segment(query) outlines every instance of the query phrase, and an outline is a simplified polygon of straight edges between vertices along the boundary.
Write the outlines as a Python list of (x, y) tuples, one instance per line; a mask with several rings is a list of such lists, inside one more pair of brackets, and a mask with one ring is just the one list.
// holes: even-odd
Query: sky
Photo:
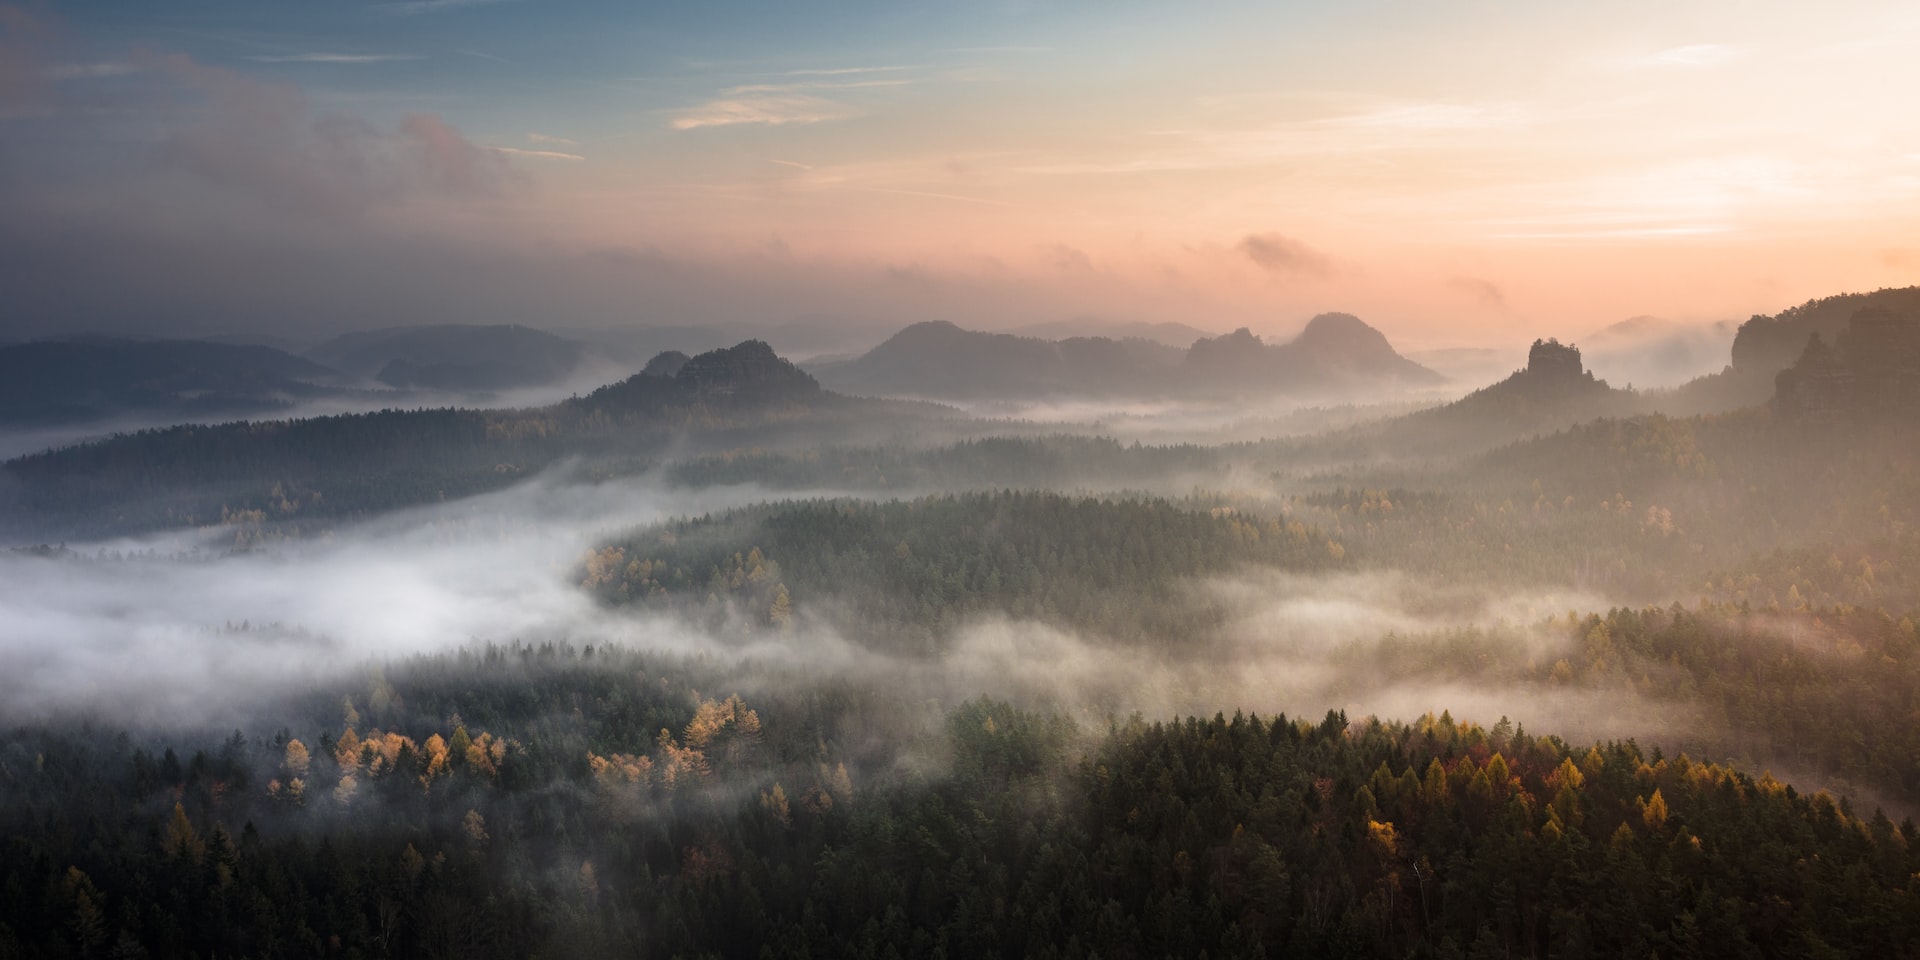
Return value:
[(1907, 2), (1195, 2), (584, 2), (501, 0), (299, 3), (268, 0), (89, 1), (0, 7), (0, 339), (84, 331), (315, 339), (349, 329), (414, 323), (517, 322), (557, 328), (775, 323), (809, 315), (885, 325), (937, 318), (988, 330), (1085, 316), (1286, 334), (1323, 310), (1355, 312), (1405, 347), (1509, 345), (1540, 335), (1576, 337), (1637, 314), (1700, 322), (1738, 320), (1830, 294), (1920, 282), (1920, 6)]

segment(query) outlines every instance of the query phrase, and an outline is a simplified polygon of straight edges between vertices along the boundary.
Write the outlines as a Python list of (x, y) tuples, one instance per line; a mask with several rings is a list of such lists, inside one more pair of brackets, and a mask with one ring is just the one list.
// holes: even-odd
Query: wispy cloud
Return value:
[(565, 152), (542, 150), (532, 150), (501, 146), (490, 146), (486, 148), (507, 155), (578, 161), (587, 159), (584, 156)]
[(331, 52), (305, 52), (296, 54), (274, 55), (255, 55), (244, 58), (251, 61), (265, 63), (366, 63), (421, 60), (425, 56), (416, 54), (351, 54)]
[(671, 120), (670, 125), (677, 130), (688, 130), (706, 127), (751, 124), (773, 125), (806, 124), (844, 119), (857, 115), (856, 111), (846, 105), (805, 94), (791, 93), (770, 93), (718, 98), (685, 110)]
[(1373, 103), (1323, 115), (1265, 122), (1234, 122), (1194, 128), (1174, 128), (1145, 131), (1133, 150), (1125, 155), (1042, 161), (1022, 165), (1019, 172), (1042, 176), (1119, 175), (1208, 170), (1252, 166), (1317, 157), (1334, 157), (1471, 144), (1475, 138), (1526, 130), (1540, 122), (1541, 112), (1521, 103), (1416, 102)]
[(792, 69), (771, 76), (793, 79), (772, 82), (764, 81), (721, 87), (712, 100), (678, 111), (669, 123), (677, 131), (704, 127), (749, 124), (774, 125), (814, 123), (851, 118), (865, 112), (858, 106), (819, 95), (816, 91), (844, 91), (912, 86), (924, 82), (924, 78), (902, 75), (903, 71), (916, 71), (924, 68), (906, 65)]
[(1260, 268), (1272, 274), (1300, 278), (1315, 278), (1327, 276), (1332, 272), (1332, 261), (1323, 253), (1297, 240), (1275, 233), (1248, 234), (1234, 247)]

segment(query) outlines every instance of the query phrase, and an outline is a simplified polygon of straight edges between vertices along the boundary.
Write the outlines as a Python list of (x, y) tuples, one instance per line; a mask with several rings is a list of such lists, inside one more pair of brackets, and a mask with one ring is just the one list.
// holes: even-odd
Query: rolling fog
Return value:
[[(0, 702), (9, 722), (87, 714), (118, 722), (193, 728), (232, 727), (280, 694), (399, 658), (487, 641), (560, 641), (695, 655), (737, 667), (739, 689), (750, 692), (763, 668), (826, 682), (867, 681), (929, 707), (928, 722), (959, 701), (984, 694), (1067, 711), (1086, 723), (1139, 711), (1151, 717), (1242, 709), (1316, 716), (1330, 708), (1400, 719), (1443, 710), (1490, 724), (1501, 716), (1575, 737), (1650, 737), (1692, 722), (1686, 710), (1591, 692), (1549, 692), (1516, 679), (1520, 666), (1561, 656), (1564, 634), (1540, 626), (1553, 615), (1607, 608), (1607, 598), (1577, 593), (1486, 596), (1386, 572), (1305, 577), (1258, 569), (1188, 587), (1231, 612), (1219, 634), (1172, 646), (1192, 653), (1157, 656), (1048, 625), (988, 615), (962, 626), (937, 659), (891, 656), (858, 646), (808, 615), (808, 598), (798, 598), (799, 622), (790, 633), (741, 626), (708, 633), (676, 618), (600, 607), (573, 583), (581, 556), (604, 538), (629, 528), (763, 501), (770, 495), (752, 486), (673, 490), (650, 478), (593, 485), (571, 482), (556, 472), (496, 494), (396, 514), (309, 542), (290, 542), (238, 553), (226, 548), (232, 532), (219, 530), (81, 545), (66, 557), (0, 553)], [(1419, 643), (1465, 627), (1498, 632), (1516, 668), (1485, 679), (1426, 677), (1398, 668), (1386, 643)]]

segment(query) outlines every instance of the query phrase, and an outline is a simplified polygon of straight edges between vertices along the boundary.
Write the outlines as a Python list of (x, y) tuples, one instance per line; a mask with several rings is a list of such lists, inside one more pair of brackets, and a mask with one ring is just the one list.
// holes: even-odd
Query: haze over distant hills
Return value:
[(285, 408), (298, 401), (334, 393), (350, 380), (334, 370), (270, 347), (183, 340), (146, 341), (112, 338), (81, 338), (0, 345), (0, 425), (39, 426), (82, 423), (129, 415), (188, 419), (230, 416)]
[[(119, 429), (192, 421), (414, 406), (543, 404), (608, 383), (637, 368), (672, 375), (685, 358), (733, 342), (720, 327), (688, 326), (555, 333), (524, 326), (439, 325), (358, 332), (309, 348), (302, 357), (268, 346), (218, 342), (85, 338), (0, 345), (0, 422), (11, 428), (5, 453), (21, 453)], [(1075, 336), (1059, 339), (966, 329), (947, 322), (909, 324), (858, 357), (816, 359), (763, 339), (780, 356), (800, 361), (829, 388), (846, 393), (970, 402), (1070, 403), (1060, 415), (1098, 421), (1106, 404), (1274, 399), (1306, 404), (1431, 399), (1447, 378), (1399, 352), (1380, 332), (1349, 313), (1317, 315), (1296, 338), (1275, 343), (1244, 329), (1175, 347), (1162, 341), (1200, 331), (1177, 324), (1133, 324), (1085, 318), (1022, 328), (1043, 331), (1130, 331), (1158, 336)], [(1920, 309), (1920, 287), (1823, 298), (1739, 325), (1687, 325), (1644, 316), (1621, 321), (1583, 338), (1581, 374), (1642, 389), (1581, 394), (1548, 405), (1517, 390), (1479, 391), (1475, 405), (1510, 404), (1511, 429), (1537, 429), (1642, 410), (1685, 416), (1764, 404), (1774, 393), (1774, 376), (1798, 360), (1812, 334), (1835, 346), (1851, 318), (1865, 309), (1900, 314)], [(880, 337), (882, 320), (809, 316), (782, 323), (741, 325), (772, 330), (794, 342), (828, 347)], [(1463, 387), (1488, 382), (1509, 369), (1500, 348), (1468, 348), (1423, 352)], [(1668, 390), (1657, 388), (1681, 370), (1723, 367)]]
[(1578, 341), (1587, 365), (1608, 380), (1643, 388), (1676, 387), (1699, 376), (1720, 371), (1728, 363), (1729, 351), (1737, 329), (1733, 323), (1687, 324), (1644, 315), (1627, 319), (1590, 333)]
[(309, 358), (361, 378), (371, 379), (392, 387), (460, 391), (492, 391), (551, 384), (572, 375), (586, 356), (581, 344), (534, 328), (517, 325), (478, 326), (456, 324), (393, 328), (357, 332), (338, 337), (305, 351)]
[(1094, 317), (1081, 317), (1072, 319), (1029, 324), (1004, 331), (1018, 335), (1056, 340), (1080, 337), (1104, 337), (1114, 339), (1143, 339), (1184, 350), (1197, 340), (1217, 336), (1217, 333), (1179, 322), (1112, 321)]
[(946, 322), (915, 323), (858, 359), (815, 365), (814, 371), (827, 385), (846, 392), (951, 399), (1075, 396), (1136, 397), (1160, 394), (1217, 396), (1255, 394), (1307, 397), (1335, 396), (1358, 391), (1430, 388), (1445, 382), (1443, 377), (1399, 355), (1381, 333), (1349, 314), (1328, 313), (1315, 317), (1301, 334), (1287, 343), (1271, 344), (1244, 328), (1223, 336), (1197, 339), (1184, 351), (1146, 338), (1073, 337), (1060, 340), (967, 330)]
[[(526, 409), (421, 409), (147, 430), (10, 460), (0, 467), (0, 529), (94, 530), (212, 524), (254, 510), (286, 521), (359, 515), (497, 489), (570, 456), (620, 461), (657, 455), (667, 444), (703, 434), (759, 443), (808, 442), (810, 428), (843, 439), (859, 426), (887, 429), (895, 422), (945, 417), (950, 412), (924, 405), (850, 398), (830, 393), (762, 341), (749, 341), (689, 358), (667, 355), (644, 371), (580, 397)], [(754, 432), (777, 422), (778, 434), (763, 437)]]
[(1445, 378), (1398, 354), (1383, 334), (1349, 313), (1325, 313), (1315, 316), (1298, 336), (1286, 343), (1269, 344), (1243, 327), (1225, 336), (1196, 342), (1185, 357), (1185, 367), (1196, 388), (1211, 391), (1242, 392), (1252, 390), (1275, 390), (1295, 394), (1342, 393), (1352, 389), (1412, 388), (1437, 387)]
[(1579, 349), (1551, 340), (1536, 340), (1530, 348), (1527, 366), (1499, 381), (1449, 403), (1304, 442), (1302, 448), (1312, 455), (1362, 459), (1425, 458), (1453, 458), (1561, 429), (1602, 417), (1628, 416), (1645, 409), (1642, 395), (1612, 387), (1585, 368)]
[(1072, 394), (1102, 396), (1167, 389), (1181, 353), (1152, 341), (1078, 337), (1055, 341), (1017, 335), (966, 330), (943, 320), (910, 325), (857, 359), (814, 365), (813, 372), (828, 386), (850, 393), (956, 399)]

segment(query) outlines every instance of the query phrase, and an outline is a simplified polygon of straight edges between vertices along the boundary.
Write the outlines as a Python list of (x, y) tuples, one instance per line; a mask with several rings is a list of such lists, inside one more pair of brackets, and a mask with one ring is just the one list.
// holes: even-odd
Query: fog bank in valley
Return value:
[(783, 681), (870, 682), (929, 708), (928, 720), (967, 697), (990, 695), (1062, 710), (1092, 724), (1137, 711), (1152, 716), (1240, 709), (1316, 716), (1328, 709), (1403, 718), (1440, 710), (1489, 723), (1501, 716), (1577, 736), (1643, 736), (1680, 720), (1643, 704), (1590, 693), (1547, 693), (1512, 679), (1516, 669), (1428, 678), (1394, 663), (1394, 644), (1424, 643), (1458, 629), (1495, 630), (1515, 661), (1553, 661), (1564, 641), (1537, 627), (1546, 617), (1607, 607), (1605, 598), (1573, 593), (1493, 597), (1377, 572), (1307, 578), (1261, 570), (1189, 585), (1196, 598), (1228, 612), (1223, 625), (1173, 646), (1192, 653), (1142, 655), (1117, 641), (992, 615), (963, 624), (942, 653), (929, 657), (889, 655), (858, 646), (805, 612), (788, 632), (745, 624), (708, 632), (669, 616), (601, 607), (576, 585), (579, 561), (597, 542), (621, 530), (757, 502), (768, 495), (754, 486), (671, 490), (646, 477), (620, 483), (581, 484), (554, 473), (496, 494), (406, 512), (338, 531), (321, 540), (230, 551), (224, 529), (78, 546), (68, 555), (0, 554), (0, 698), (11, 721), (91, 712), (119, 722), (216, 727), (241, 721), (276, 695), (390, 660), (479, 642), (562, 641), (703, 656), (734, 667), (741, 690), (754, 689), (757, 671), (778, 667)]

